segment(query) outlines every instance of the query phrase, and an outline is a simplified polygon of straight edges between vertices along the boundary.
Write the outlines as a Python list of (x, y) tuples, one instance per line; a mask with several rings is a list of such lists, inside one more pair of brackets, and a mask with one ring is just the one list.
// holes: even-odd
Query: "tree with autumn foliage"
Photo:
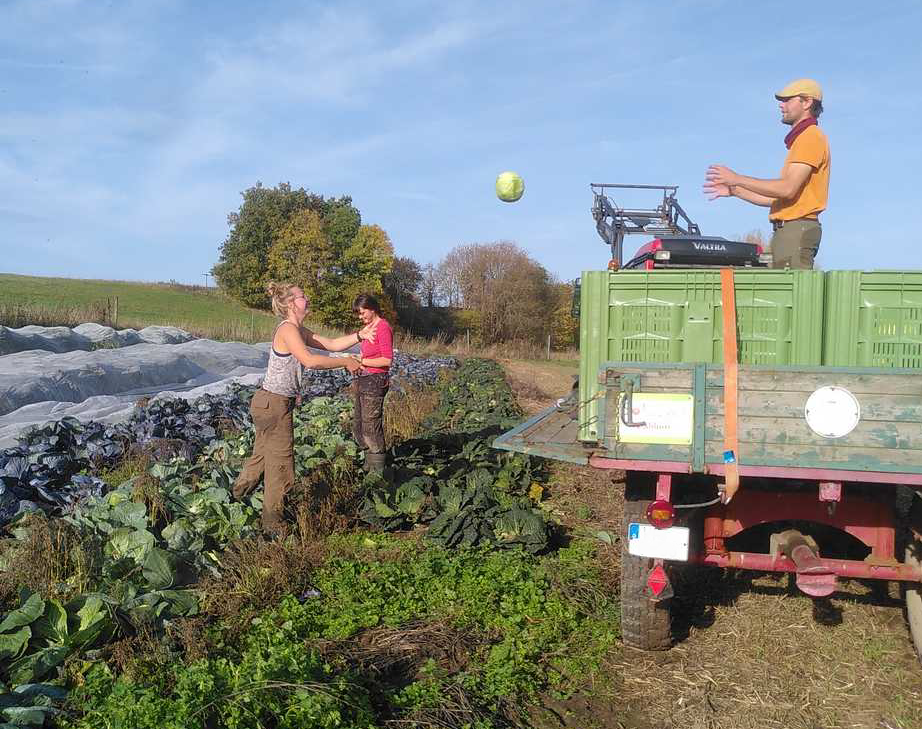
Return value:
[(265, 292), (269, 280), (285, 281), (301, 286), (311, 301), (312, 320), (334, 327), (350, 327), (355, 323), (351, 305), (357, 293), (383, 294), (383, 280), (393, 267), (394, 251), (387, 233), (377, 225), (362, 225), (361, 216), (349, 197), (326, 199), (302, 189), (294, 190), (285, 182), (274, 188), (265, 188), (258, 183), (243, 193), (244, 200), (239, 211), (228, 217), (231, 231), (221, 248), (221, 259), (214, 269), (217, 282), (229, 294), (249, 306), (267, 309), (269, 302)]
[(554, 349), (560, 350), (578, 346), (579, 342), (579, 320), (573, 313), (574, 284), (565, 282), (557, 282), (552, 284), (554, 305), (550, 319), (550, 326), (551, 344)]
[(549, 318), (556, 305), (555, 294), (548, 271), (514, 243), (507, 241), (498, 241), (492, 243), (459, 245), (447, 254), (439, 265), (438, 276), (441, 301), (449, 307), (463, 308), (470, 319), (470, 327), (481, 341), (488, 344), (517, 340), (542, 342), (548, 333)]

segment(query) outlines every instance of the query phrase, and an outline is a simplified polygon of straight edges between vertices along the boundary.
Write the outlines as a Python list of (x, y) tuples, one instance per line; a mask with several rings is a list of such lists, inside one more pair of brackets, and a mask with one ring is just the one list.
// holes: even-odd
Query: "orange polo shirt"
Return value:
[(830, 154), (827, 136), (815, 125), (807, 128), (797, 136), (789, 150), (782, 169), (782, 176), (790, 163), (802, 163), (810, 166), (812, 171), (800, 193), (796, 198), (788, 200), (776, 199), (771, 206), (769, 220), (792, 220), (800, 218), (816, 218), (827, 206), (830, 169)]

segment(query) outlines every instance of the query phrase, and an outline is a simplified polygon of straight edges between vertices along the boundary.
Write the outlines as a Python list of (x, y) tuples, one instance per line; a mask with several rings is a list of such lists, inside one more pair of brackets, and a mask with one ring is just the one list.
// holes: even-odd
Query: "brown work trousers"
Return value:
[(818, 220), (808, 219), (788, 221), (775, 231), (771, 240), (772, 268), (779, 269), (787, 268), (796, 269), (812, 269), (820, 243), (822, 232), (821, 225)]
[(383, 403), (389, 388), (389, 375), (385, 373), (376, 373), (354, 377), (352, 385), (354, 403), (353, 436), (360, 448), (375, 454), (384, 453), (386, 449), (383, 427)]
[(256, 435), (252, 454), (245, 464), (233, 487), (233, 498), (243, 499), (257, 487), (262, 478), (264, 485), (262, 517), (263, 528), (269, 535), (284, 536), (287, 532), (287, 525), (284, 518), (284, 500), (294, 483), (293, 435), (292, 413), (295, 399), (286, 397), (260, 389), (252, 397), (250, 411)]

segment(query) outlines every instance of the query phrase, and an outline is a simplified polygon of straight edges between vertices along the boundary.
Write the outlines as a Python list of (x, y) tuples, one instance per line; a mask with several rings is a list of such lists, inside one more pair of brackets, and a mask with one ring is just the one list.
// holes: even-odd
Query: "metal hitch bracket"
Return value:
[(801, 591), (812, 597), (826, 597), (836, 589), (837, 577), (820, 559), (815, 541), (796, 530), (787, 531), (771, 535), (770, 548), (773, 556), (781, 552), (796, 565), (796, 584)]

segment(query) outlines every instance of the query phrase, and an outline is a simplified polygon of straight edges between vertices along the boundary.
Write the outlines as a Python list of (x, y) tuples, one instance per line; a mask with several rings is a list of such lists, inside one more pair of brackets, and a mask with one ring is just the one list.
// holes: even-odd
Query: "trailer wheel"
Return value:
[(646, 594), (646, 580), (653, 563), (652, 559), (631, 556), (628, 552), (627, 528), (631, 522), (642, 522), (646, 520), (646, 509), (652, 500), (653, 492), (651, 487), (644, 484), (633, 483), (629, 473), (625, 487), (624, 518), (621, 546), (621, 628), (623, 641), (627, 645), (645, 650), (666, 650), (672, 646), (671, 619), (671, 599), (655, 602), (651, 601)]
[[(922, 583), (904, 583), (904, 590), (907, 622), (916, 653), (922, 660)], [(922, 567), (922, 540), (917, 535), (922, 533), (922, 499), (913, 494), (908, 516), (909, 520), (907, 540), (904, 555), (904, 561), (906, 565), (918, 568)]]

